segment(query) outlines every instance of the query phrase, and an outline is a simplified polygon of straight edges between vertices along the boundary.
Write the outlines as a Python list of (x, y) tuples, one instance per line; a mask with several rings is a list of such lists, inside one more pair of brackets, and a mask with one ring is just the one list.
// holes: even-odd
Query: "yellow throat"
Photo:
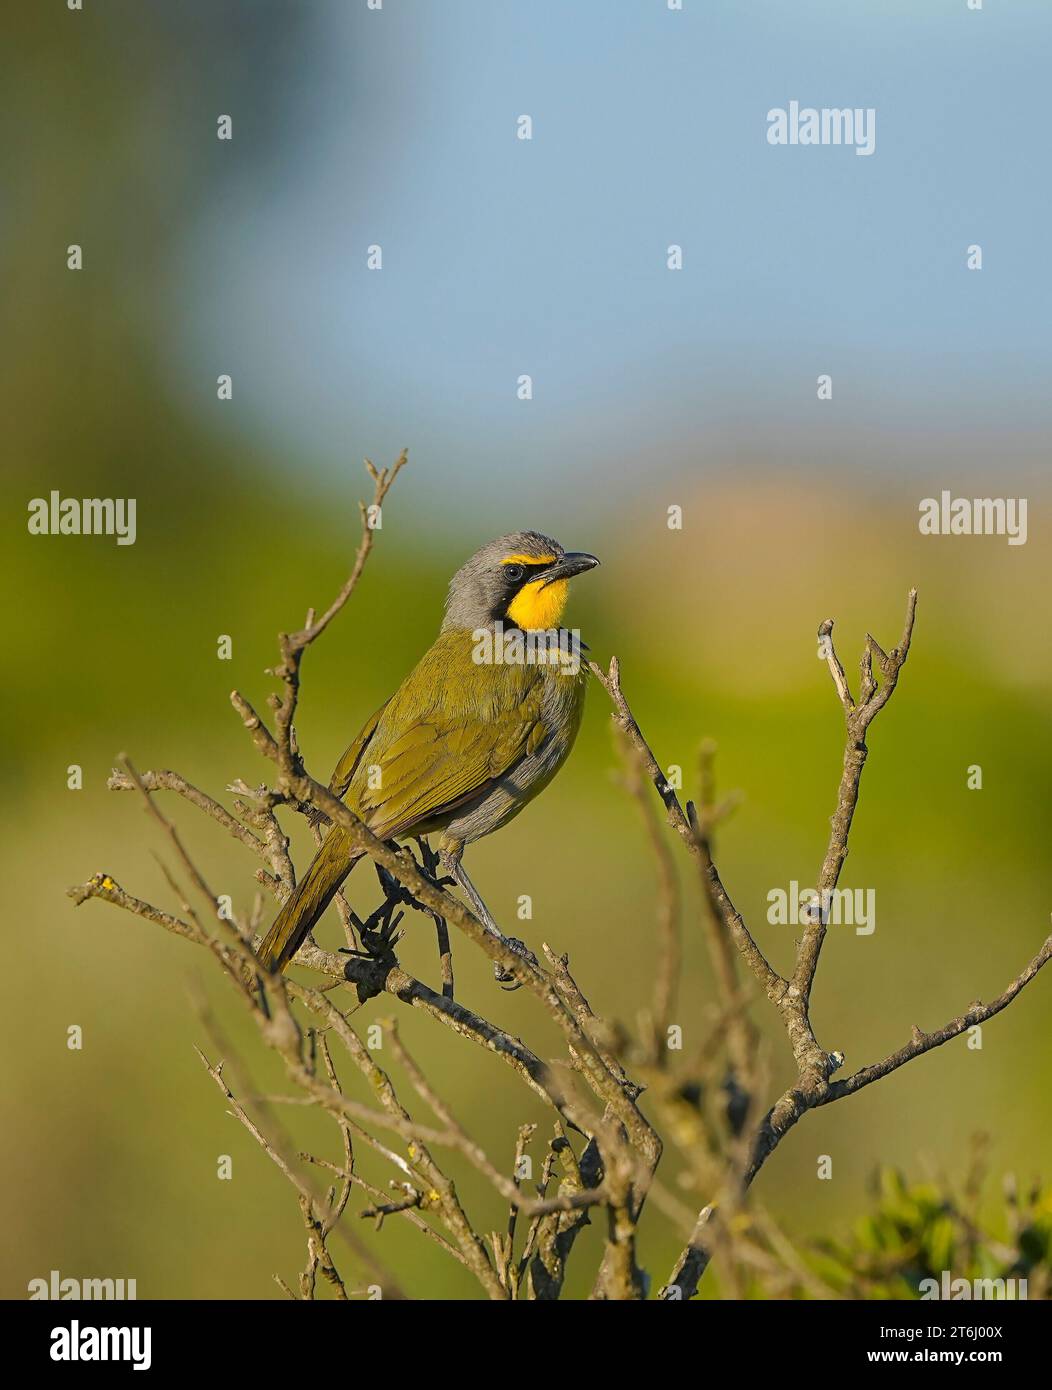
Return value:
[(541, 578), (523, 586), (508, 608), (508, 617), (523, 630), (545, 630), (557, 628), (568, 598), (569, 584), (567, 579), (556, 580), (546, 585)]

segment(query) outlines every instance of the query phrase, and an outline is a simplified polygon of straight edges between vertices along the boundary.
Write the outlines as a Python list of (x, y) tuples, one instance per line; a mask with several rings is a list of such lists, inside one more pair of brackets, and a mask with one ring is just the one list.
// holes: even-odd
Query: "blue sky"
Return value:
[[(897, 471), (947, 450), (979, 467), (996, 446), (1022, 465), (1036, 457), (1049, 424), (1048, 91), (1052, 6), (1031, 4), (854, 0), (852, 4), (685, 0), (682, 13), (654, 0), (387, 0), (379, 13), (347, 0), (314, 4), (314, 34), (277, 74), (286, 123), (281, 144), (254, 150), (252, 120), (236, 117), (229, 188), (202, 208), (175, 285), (183, 390), (226, 369), (236, 380), (231, 428), (274, 441), (321, 473), (365, 452), (383, 459), (405, 442), (460, 480), (493, 479), (514, 493), (569, 469), (590, 485), (647, 465), (702, 469), (734, 455), (868, 469), (882, 456)], [(771, 148), (765, 113), (794, 99), (808, 105), (876, 108), (876, 153), (864, 159), (847, 148)], [(833, 374), (834, 401), (816, 404), (817, 373)], [(968, 244), (983, 245), (983, 271), (964, 269)], [(383, 245), (384, 270), (366, 270), (368, 244)], [(534, 401), (516, 400), (516, 378), (533, 375)], [(683, 245), (684, 270), (666, 269), (665, 248)], [(532, 116), (533, 141), (516, 140), (516, 117)], [(238, 149), (255, 155), (239, 175)]]

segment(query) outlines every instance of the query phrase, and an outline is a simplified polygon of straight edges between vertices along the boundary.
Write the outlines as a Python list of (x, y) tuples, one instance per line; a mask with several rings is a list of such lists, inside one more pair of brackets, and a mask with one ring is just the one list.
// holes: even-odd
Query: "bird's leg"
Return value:
[[(390, 871), (377, 862), (374, 867), (382, 889), (388, 899), (404, 904), (424, 914), (433, 915), (432, 910), (419, 901), (410, 890), (400, 883)], [(433, 886), (440, 889), (454, 882), (453, 878), (440, 876), (435, 872), (440, 863), (444, 863), (440, 855), (436, 855), (421, 837), (417, 841), (421, 851), (420, 872)], [(401, 848), (396, 841), (387, 841), (388, 847), (396, 851)]]
[(388, 973), (399, 964), (394, 951), (403, 934), (398, 929), (403, 913), (395, 910), (398, 906), (397, 900), (388, 897), (364, 922), (352, 912), (352, 920), (358, 932), (362, 949), (340, 948), (340, 952), (350, 957), (345, 972), (346, 978), (354, 984), (360, 1005), (382, 993)]
[(490, 913), (487, 906), (470, 879), (463, 866), (462, 862), (459, 858), (451, 863), (447, 860), (445, 867), (450, 869), (455, 880), (460, 884), (480, 921), (489, 933), (502, 940), (506, 939)]
[[(445, 917), (437, 911), (429, 909), (428, 913), (435, 924), (442, 980), (442, 990), (443, 996), (450, 999), (454, 998), (454, 985), (453, 962), (447, 922)], [(441, 859), (439, 853), (432, 848), (424, 836), (418, 836), (417, 841), (421, 863), (422, 871), (437, 887), (442, 888), (454, 881), (441, 874)]]
[(404, 915), (401, 911), (395, 912), (399, 901), (389, 896), (364, 922), (352, 912), (352, 920), (358, 932), (363, 949), (340, 948), (340, 953), (361, 959), (371, 959), (390, 967), (398, 964), (393, 950), (403, 936), (398, 927)]
[[(379, 863), (373, 864), (386, 901), (374, 916), (381, 918), (399, 904), (403, 904), (431, 918), (436, 926), (442, 975), (442, 992), (445, 997), (452, 998), (454, 989), (452, 960), (446, 921), (436, 910), (425, 905), (387, 869)], [(452, 878), (439, 874), (441, 859), (423, 837), (416, 837), (420, 853), (420, 872), (432, 886), (441, 889), (456, 881)], [(363, 934), (362, 939), (367, 954), (376, 954), (377, 938), (374, 932), (367, 940), (362, 924), (355, 918), (355, 924)], [(378, 938), (379, 952), (386, 962), (387, 942), (385, 938)], [(395, 841), (387, 841), (388, 847), (396, 851), (401, 848)], [(401, 920), (403, 914), (399, 913), (396, 922)]]
[[(440, 857), (444, 868), (451, 873), (464, 891), (472, 907), (485, 929), (508, 949), (534, 965), (538, 964), (537, 958), (521, 940), (507, 936), (498, 927), (484, 901), (464, 869), (460, 855), (442, 851)], [(494, 974), (497, 982), (511, 991), (521, 986), (512, 973), (494, 962)]]

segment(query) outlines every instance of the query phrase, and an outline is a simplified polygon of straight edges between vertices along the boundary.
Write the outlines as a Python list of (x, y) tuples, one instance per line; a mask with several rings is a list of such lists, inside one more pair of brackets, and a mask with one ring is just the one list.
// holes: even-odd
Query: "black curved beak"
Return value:
[(555, 581), (568, 579), (598, 566), (600, 562), (597, 557), (588, 553), (580, 552), (568, 552), (545, 573), (542, 588)]

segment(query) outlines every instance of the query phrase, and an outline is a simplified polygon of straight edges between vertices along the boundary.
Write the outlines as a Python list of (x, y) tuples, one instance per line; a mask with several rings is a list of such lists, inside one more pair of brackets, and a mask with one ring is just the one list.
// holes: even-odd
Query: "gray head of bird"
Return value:
[(600, 564), (595, 556), (582, 552), (569, 552), (555, 539), (534, 531), (521, 531), (500, 537), (483, 546), (452, 576), (442, 630), (459, 629), (477, 630), (499, 622), (526, 630), (549, 630), (558, 627), (568, 596), (570, 579)]

